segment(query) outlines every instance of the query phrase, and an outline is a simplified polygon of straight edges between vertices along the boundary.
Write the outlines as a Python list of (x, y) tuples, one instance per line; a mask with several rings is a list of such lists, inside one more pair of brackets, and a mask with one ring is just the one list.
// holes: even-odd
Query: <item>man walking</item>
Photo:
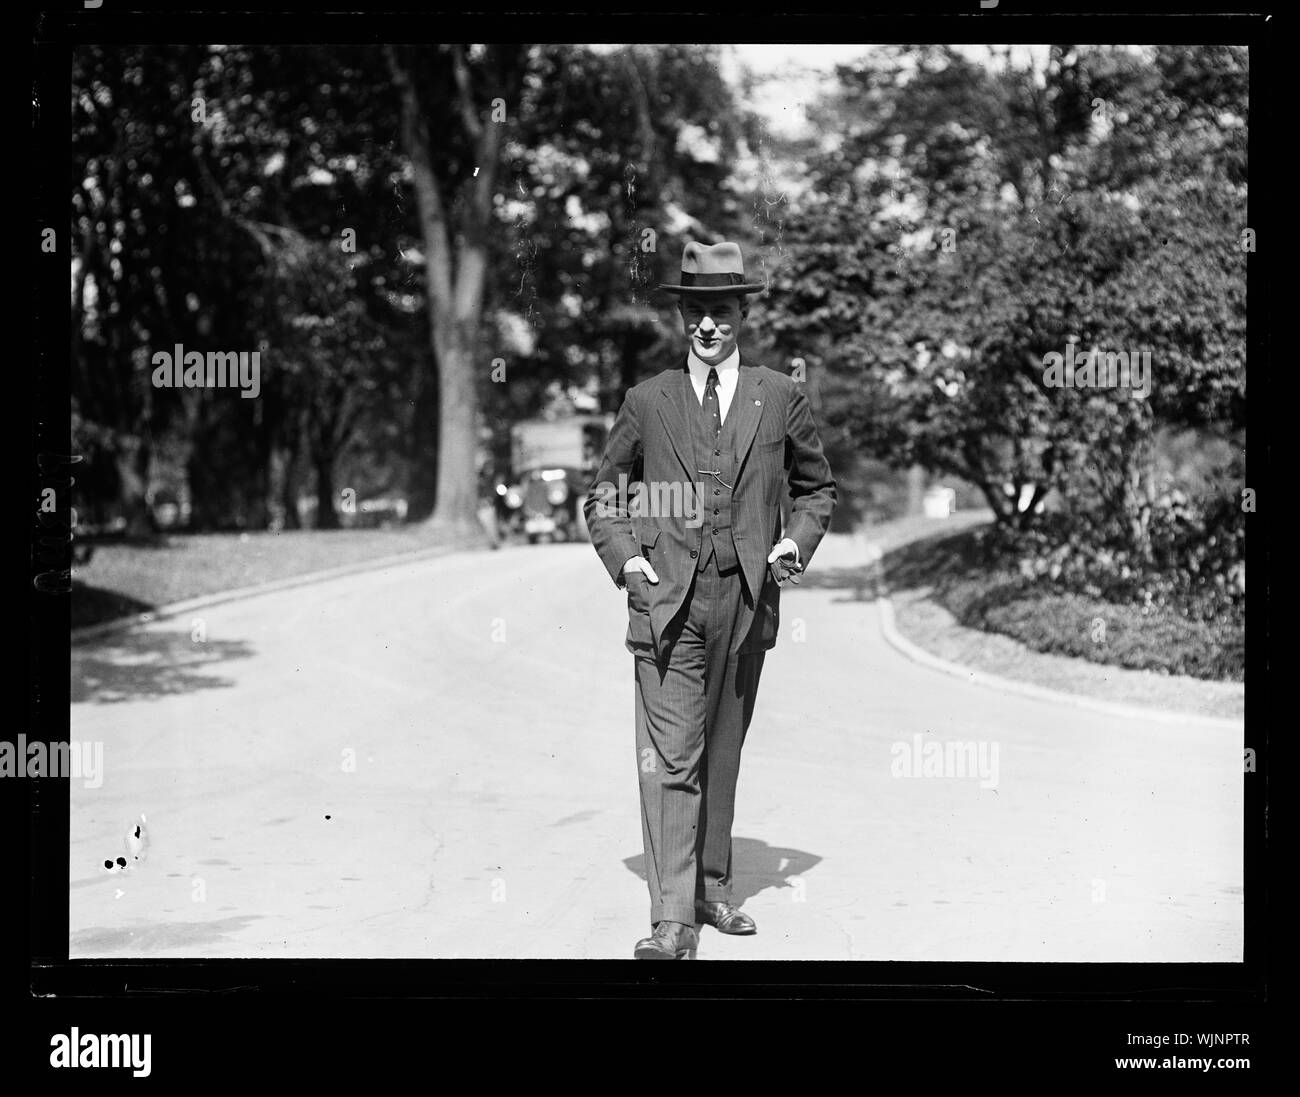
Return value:
[[(628, 591), (627, 649), (635, 656), (636, 751), (652, 932), (634, 947), (640, 959), (695, 958), (701, 922), (729, 934), (754, 934), (755, 922), (732, 903), (732, 819), (740, 755), (753, 710), (766, 650), (776, 645), (780, 584), (798, 580), (829, 525), (837, 491), (802, 387), (787, 376), (742, 359), (738, 343), (748, 311), (747, 298), (764, 287), (746, 280), (739, 246), (726, 242), (711, 246), (689, 243), (684, 250), (680, 283), (659, 286), (677, 296), (688, 348), (684, 360), (628, 391), (584, 508), (593, 546), (616, 584)], [(783, 530), (781, 500), (787, 486), (792, 505)]]

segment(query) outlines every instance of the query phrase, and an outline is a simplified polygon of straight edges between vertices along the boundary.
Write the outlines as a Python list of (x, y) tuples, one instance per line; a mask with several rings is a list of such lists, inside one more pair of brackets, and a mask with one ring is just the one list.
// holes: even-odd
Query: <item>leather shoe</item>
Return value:
[(696, 911), (698, 920), (703, 924), (711, 925), (721, 933), (733, 935), (751, 935), (756, 933), (756, 925), (753, 919), (728, 901), (709, 902), (697, 900)]
[(698, 934), (692, 926), (670, 921), (662, 921), (656, 924), (653, 935), (643, 939), (635, 945), (634, 958), (639, 959), (695, 959), (698, 946)]

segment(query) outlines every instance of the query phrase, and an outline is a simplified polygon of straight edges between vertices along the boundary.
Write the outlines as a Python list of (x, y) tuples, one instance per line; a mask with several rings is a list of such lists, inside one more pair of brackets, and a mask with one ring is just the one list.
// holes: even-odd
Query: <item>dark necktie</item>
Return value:
[(720, 407), (717, 393), (718, 377), (716, 369), (711, 367), (707, 377), (702, 405), (702, 411), (709, 436), (715, 439), (720, 435), (721, 428)]

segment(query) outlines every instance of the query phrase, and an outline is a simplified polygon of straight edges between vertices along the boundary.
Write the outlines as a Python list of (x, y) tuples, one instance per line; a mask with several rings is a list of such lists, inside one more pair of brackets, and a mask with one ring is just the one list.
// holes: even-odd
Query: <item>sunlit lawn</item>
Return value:
[(78, 627), (188, 599), (433, 547), (430, 537), (417, 526), (384, 529), (177, 535), (161, 537), (154, 543), (99, 543), (89, 563), (73, 568), (72, 627)]

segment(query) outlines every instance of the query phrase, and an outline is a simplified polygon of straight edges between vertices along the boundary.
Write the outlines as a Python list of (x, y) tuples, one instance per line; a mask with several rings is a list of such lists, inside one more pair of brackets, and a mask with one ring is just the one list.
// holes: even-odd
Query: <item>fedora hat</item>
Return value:
[(659, 284), (658, 289), (672, 294), (711, 297), (760, 293), (766, 289), (764, 284), (748, 282), (745, 277), (741, 249), (737, 244), (725, 241), (711, 246), (689, 241), (685, 246), (681, 266), (681, 284)]

